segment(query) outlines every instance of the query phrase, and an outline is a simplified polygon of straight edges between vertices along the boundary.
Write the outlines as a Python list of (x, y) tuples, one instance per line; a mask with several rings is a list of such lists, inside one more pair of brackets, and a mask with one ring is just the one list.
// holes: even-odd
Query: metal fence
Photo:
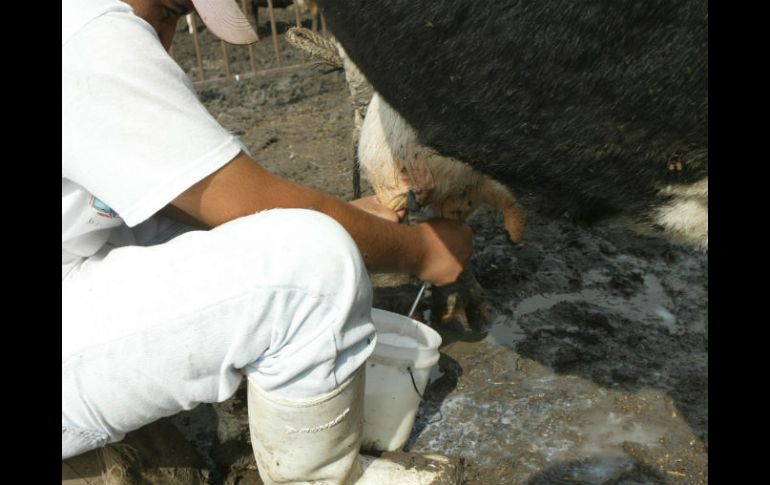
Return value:
[[(237, 82), (246, 79), (285, 74), (310, 68), (315, 64), (307, 62), (301, 54), (292, 48), (287, 48), (282, 33), (291, 26), (304, 26), (316, 31), (320, 29), (323, 35), (327, 35), (326, 24), (320, 9), (312, 7), (302, 10), (297, 1), (277, 0), (236, 0), (258, 34), (258, 42), (247, 46), (238, 46), (229, 44), (216, 38), (207, 30), (197, 14), (190, 14), (187, 19), (187, 27), (185, 33), (177, 32), (170, 53), (187, 72), (196, 87), (227, 81)], [(268, 26), (263, 24), (259, 15), (267, 14), (269, 21), (269, 35), (265, 35)], [(259, 6), (264, 2), (266, 6)]]

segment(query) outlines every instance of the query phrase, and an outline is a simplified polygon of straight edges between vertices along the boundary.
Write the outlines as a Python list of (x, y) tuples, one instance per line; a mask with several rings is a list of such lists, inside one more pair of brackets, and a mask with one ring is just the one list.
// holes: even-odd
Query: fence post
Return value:
[[(248, 48), (251, 70), (252, 72), (256, 72), (255, 53), (253, 45), (249, 43)], [(248, 20), (250, 10), (247, 5), (246, 0), (241, 0), (242, 11), (246, 15)], [(257, 40), (259, 40), (258, 25), (254, 25), (254, 30), (257, 36)]]
[(273, 8), (273, 4), (272, 0), (267, 0), (270, 19), (272, 35), (277, 65), (280, 67), (281, 65), (280, 53), (277, 35), (277, 29), (275, 21)]
[(229, 77), (231, 73), (230, 69), (228, 52), (226, 43), (220, 39), (220, 43), (222, 51), (225, 64), (226, 74)]
[(198, 65), (200, 72), (200, 79), (201, 81), (205, 80), (205, 75), (203, 65), (198, 33), (197, 24), (197, 15), (193, 17), (193, 37), (196, 56)]

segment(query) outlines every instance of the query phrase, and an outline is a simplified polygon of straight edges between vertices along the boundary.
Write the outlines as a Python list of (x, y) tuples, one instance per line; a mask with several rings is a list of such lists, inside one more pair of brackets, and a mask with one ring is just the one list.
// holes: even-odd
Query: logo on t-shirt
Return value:
[(99, 199), (93, 196), (91, 196), (90, 204), (96, 211), (99, 216), (111, 219), (118, 217), (117, 213), (107, 205)]

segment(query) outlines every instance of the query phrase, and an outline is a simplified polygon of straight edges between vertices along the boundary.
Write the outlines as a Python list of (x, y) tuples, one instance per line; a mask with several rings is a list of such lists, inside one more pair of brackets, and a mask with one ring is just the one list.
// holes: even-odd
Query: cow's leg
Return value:
[(431, 298), (431, 323), (435, 326), (447, 328), (465, 335), (472, 333), (489, 320), (490, 314), (490, 307), (486, 300), (485, 293), (475, 277), (471, 268), (467, 268), (461, 275), (455, 283), (440, 287), (433, 287)]

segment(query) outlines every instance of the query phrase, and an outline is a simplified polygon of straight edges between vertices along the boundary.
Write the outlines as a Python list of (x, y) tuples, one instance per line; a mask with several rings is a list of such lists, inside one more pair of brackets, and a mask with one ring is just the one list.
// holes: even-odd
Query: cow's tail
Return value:
[(286, 36), (287, 41), (293, 46), (309, 55), (311, 58), (329, 65), (336, 68), (343, 68), (343, 62), (337, 50), (336, 44), (334, 40), (330, 39), (308, 29), (299, 27), (292, 27), (287, 31)]

